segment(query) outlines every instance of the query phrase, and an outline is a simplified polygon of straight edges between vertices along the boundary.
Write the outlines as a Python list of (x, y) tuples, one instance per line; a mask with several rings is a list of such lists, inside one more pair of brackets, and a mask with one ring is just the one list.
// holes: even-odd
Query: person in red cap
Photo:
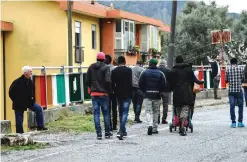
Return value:
[(110, 127), (109, 106), (109, 95), (111, 91), (111, 87), (110, 68), (104, 63), (105, 59), (105, 55), (102, 51), (97, 54), (97, 62), (90, 65), (87, 72), (86, 81), (86, 85), (88, 86), (89, 94), (91, 95), (94, 112), (94, 119), (95, 127), (97, 135), (97, 139), (102, 139), (102, 134), (100, 122), (100, 108), (101, 108), (104, 119), (105, 133), (105, 138), (111, 138), (109, 137), (113, 135), (110, 131)]

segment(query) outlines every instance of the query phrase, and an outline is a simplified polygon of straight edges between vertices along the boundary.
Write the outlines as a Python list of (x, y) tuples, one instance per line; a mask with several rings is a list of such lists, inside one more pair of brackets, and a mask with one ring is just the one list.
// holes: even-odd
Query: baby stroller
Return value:
[[(177, 128), (178, 126), (179, 128), (179, 119), (177, 115), (176, 114), (174, 106), (173, 105), (172, 112), (172, 123), (169, 124), (169, 129), (171, 133), (173, 131), (173, 127), (176, 132)], [(193, 124), (191, 122), (191, 109), (189, 109), (189, 113), (187, 121), (186, 121), (184, 126), (186, 129), (187, 132), (189, 127), (190, 130), (192, 134), (193, 132)]]

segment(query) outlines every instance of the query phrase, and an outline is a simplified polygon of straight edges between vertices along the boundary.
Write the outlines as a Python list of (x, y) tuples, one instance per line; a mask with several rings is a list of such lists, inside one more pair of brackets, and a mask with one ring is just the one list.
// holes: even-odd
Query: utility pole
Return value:
[[(71, 0), (67, 0), (67, 12), (68, 28), (68, 60), (69, 66), (73, 66), (72, 47), (72, 2)], [(71, 72), (74, 70), (71, 68), (69, 68), (69, 72)]]
[(171, 26), (170, 40), (168, 50), (168, 57), (167, 64), (169, 69), (171, 69), (173, 67), (173, 63), (175, 50), (175, 31), (176, 21), (177, 5), (177, 0), (173, 0), (172, 7), (172, 11)]

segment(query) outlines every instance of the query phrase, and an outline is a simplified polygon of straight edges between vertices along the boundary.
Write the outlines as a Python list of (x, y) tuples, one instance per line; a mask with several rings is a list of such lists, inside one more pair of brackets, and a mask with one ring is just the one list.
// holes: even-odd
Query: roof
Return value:
[[(149, 24), (154, 26), (158, 26), (160, 31), (170, 32), (170, 27), (167, 25), (166, 25), (160, 20), (144, 16), (121, 10), (115, 9), (99, 3), (98, 2), (94, 2), (94, 4), (91, 4), (91, 1), (71, 1), (73, 2), (72, 7), (73, 12), (81, 13), (83, 14), (101, 18), (109, 18), (122, 19), (126, 19), (135, 21), (139, 23), (145, 24)], [(64, 10), (67, 10), (67, 1), (56, 1), (60, 3), (60, 8)]]
[(1, 21), (0, 20), (1, 26), (0, 24), (1, 30), (2, 31), (13, 31), (13, 24), (11, 22)]

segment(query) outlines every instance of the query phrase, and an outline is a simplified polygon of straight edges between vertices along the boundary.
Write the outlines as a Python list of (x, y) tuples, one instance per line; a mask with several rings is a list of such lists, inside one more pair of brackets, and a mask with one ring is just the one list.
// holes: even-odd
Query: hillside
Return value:
[[(99, 3), (109, 6), (110, 6), (111, 3), (113, 3), (115, 8), (118, 9), (119, 9), (142, 15), (155, 18), (160, 20), (167, 24), (170, 24), (171, 20), (172, 8), (172, 1), (100, 1)], [(178, 1), (177, 11), (179, 15), (184, 7), (188, 1)], [(229, 13), (229, 15), (230, 17), (238, 19), (240, 16), (239, 14), (235, 13)]]

